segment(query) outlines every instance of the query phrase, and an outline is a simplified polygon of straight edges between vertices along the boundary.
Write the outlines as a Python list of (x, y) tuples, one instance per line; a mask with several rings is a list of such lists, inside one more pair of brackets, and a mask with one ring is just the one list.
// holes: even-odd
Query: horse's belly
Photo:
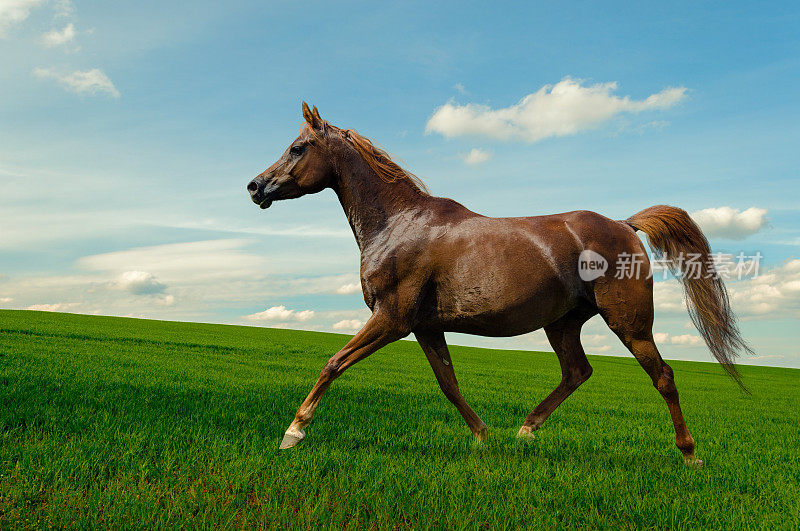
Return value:
[(521, 319), (519, 315), (513, 314), (504, 315), (500, 314), (483, 314), (485, 315), (462, 316), (443, 321), (436, 327), (446, 332), (457, 332), (474, 335), (494, 337), (506, 337), (520, 335), (537, 330), (550, 323), (548, 321), (539, 319)]
[(470, 284), (455, 283), (440, 290), (437, 296), (437, 314), (435, 318), (442, 330), (488, 336), (510, 336), (523, 334), (539, 329), (559, 318), (571, 307), (572, 301), (563, 285), (557, 277), (531, 278), (529, 274), (516, 278), (512, 275), (505, 278), (482, 279), (483, 281)]

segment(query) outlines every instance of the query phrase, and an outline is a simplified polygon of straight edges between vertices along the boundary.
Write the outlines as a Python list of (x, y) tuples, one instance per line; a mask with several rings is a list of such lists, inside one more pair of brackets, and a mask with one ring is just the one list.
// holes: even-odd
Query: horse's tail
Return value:
[(705, 341), (712, 354), (743, 390), (747, 391), (735, 366), (735, 360), (742, 351), (749, 353), (753, 352), (739, 332), (735, 317), (730, 306), (727, 289), (716, 271), (708, 242), (698, 226), (684, 210), (672, 206), (656, 205), (641, 211), (625, 220), (630, 226), (647, 234), (650, 246), (655, 256), (664, 260), (683, 285), (690, 317)]

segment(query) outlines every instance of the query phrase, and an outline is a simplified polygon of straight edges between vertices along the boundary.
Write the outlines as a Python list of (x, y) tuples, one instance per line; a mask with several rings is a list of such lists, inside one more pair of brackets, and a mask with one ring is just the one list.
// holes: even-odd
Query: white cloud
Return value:
[(58, 74), (53, 68), (35, 68), (33, 71), (34, 76), (41, 79), (54, 79), (69, 90), (77, 94), (88, 94), (93, 95), (106, 94), (114, 98), (119, 98), (120, 94), (110, 79), (100, 70), (96, 68), (84, 71), (77, 71), (67, 74)]
[(656, 342), (658, 343), (685, 346), (698, 346), (704, 344), (703, 340), (700, 336), (688, 334), (676, 335), (672, 335), (668, 333), (654, 333), (653, 335)]
[(555, 85), (545, 85), (536, 92), (526, 96), (518, 103), (505, 108), (493, 109), (486, 105), (476, 104), (459, 105), (451, 101), (437, 109), (426, 125), (426, 133), (436, 132), (448, 137), (467, 135), (482, 136), (500, 140), (520, 140), (531, 143), (550, 137), (570, 135), (596, 127), (622, 113), (636, 113), (644, 111), (665, 109), (675, 105), (685, 98), (687, 89), (683, 87), (667, 88), (642, 100), (631, 100), (628, 96), (620, 97), (613, 94), (618, 84), (614, 82), (584, 86), (581, 81), (567, 77)]
[(170, 294), (162, 295), (156, 297), (155, 302), (160, 305), (165, 306), (172, 306), (176, 302), (176, 298)]
[(127, 291), (135, 295), (149, 295), (161, 293), (166, 289), (166, 285), (158, 281), (154, 275), (148, 272), (142, 271), (126, 271), (113, 283), (114, 287)]
[(304, 322), (314, 317), (315, 312), (312, 310), (305, 310), (299, 311), (288, 309), (282, 305), (269, 308), (261, 312), (245, 316), (244, 319), (259, 321), (275, 321), (279, 322), (294, 321)]
[(73, 23), (68, 23), (61, 31), (55, 29), (42, 35), (41, 41), (43, 46), (50, 48), (65, 44), (73, 40), (76, 34), (75, 28)]
[(63, 312), (76, 307), (80, 305), (80, 303), (68, 303), (34, 304), (25, 308), (28, 310), (46, 311), (53, 312)]
[[(751, 319), (778, 316), (785, 318), (800, 318), (800, 259), (793, 259), (783, 264), (766, 269), (762, 267), (755, 278), (746, 278), (742, 280), (731, 280), (726, 283), (733, 309), (738, 316)], [(679, 283), (673, 280), (654, 283), (654, 299), (656, 310), (667, 314), (682, 313), (686, 311), (683, 292)]]
[(342, 320), (333, 324), (332, 327), (333, 330), (342, 331), (350, 331), (354, 332), (359, 330), (364, 326), (364, 321), (356, 319), (351, 319), (347, 320)]
[[(358, 264), (343, 260), (326, 261), (326, 256), (320, 255), (318, 260), (297, 262), (295, 249), (284, 255), (271, 249), (267, 257), (256, 239), (223, 239), (142, 247), (88, 256), (75, 260), (73, 274), (12, 273), (0, 276), (0, 296), (13, 298), (13, 307), (23, 308), (28, 305), (58, 301), (81, 301), (80, 311), (84, 313), (98, 309), (108, 315), (137, 315), (160, 319), (204, 321), (230, 320), (220, 316), (223, 309), (243, 315), (239, 308), (248, 308), (290, 293), (295, 297), (320, 294), (333, 294), (338, 288), (358, 280), (352, 273), (316, 277), (321, 264), (332, 271), (356, 268)], [(304, 327), (313, 322), (319, 327), (344, 319), (363, 318), (362, 312), (326, 312), (323, 319), (318, 311), (312, 319), (303, 323)], [(160, 291), (159, 284), (167, 287)]]
[(132, 271), (146, 271), (168, 283), (200, 281), (205, 284), (215, 280), (237, 278), (252, 278), (257, 281), (266, 274), (267, 259), (247, 253), (242, 249), (251, 242), (245, 239), (222, 239), (180, 243), (136, 248), (89, 256), (78, 260), (77, 265), (84, 269), (96, 271), (110, 271), (120, 275)]
[(782, 355), (769, 354), (771, 355), (758, 355), (750, 356), (750, 359), (756, 360), (769, 359), (783, 359), (786, 357)]
[(13, 302), (14, 299), (11, 297), (0, 297), (0, 303), (4, 304), (7, 303)]
[(0, 37), (4, 36), (7, 29), (13, 25), (21, 22), (28, 18), (31, 9), (40, 4), (42, 0), (0, 0)]
[(454, 87), (460, 94), (464, 95), (468, 94), (468, 92), (465, 87), (462, 83), (455, 83)]
[(709, 208), (692, 213), (691, 216), (709, 238), (722, 238), (734, 240), (740, 240), (756, 233), (768, 225), (767, 210), (755, 207), (751, 207), (743, 211), (738, 210), (728, 206)]
[(681, 335), (675, 335), (670, 337), (670, 343), (674, 345), (680, 345), (695, 346), (704, 344), (703, 340), (700, 336), (688, 334), (683, 334)]
[(341, 285), (340, 287), (336, 289), (336, 293), (341, 294), (353, 294), (362, 292), (361, 285), (362, 284), (353, 282), (354, 283), (349, 283)]
[(731, 298), (735, 309), (746, 315), (753, 317), (779, 315), (790, 318), (797, 318), (800, 314), (800, 259), (793, 259), (780, 266), (774, 267), (761, 273), (757, 278), (731, 283)]
[(687, 311), (684, 300), (684, 294), (683, 289), (679, 282), (673, 279), (659, 282), (654, 282), (653, 291), (654, 306), (656, 310), (666, 313), (681, 313)]
[(170, 222), (169, 225), (178, 228), (223, 231), (259, 235), (300, 237), (317, 238), (343, 238), (351, 240), (353, 236), (352, 230), (348, 228), (335, 228), (322, 223), (312, 225), (304, 224), (282, 225), (278, 222), (272, 223), (268, 226), (253, 226), (235, 225), (220, 219), (206, 218), (201, 220), (183, 220)]
[(492, 157), (492, 153), (478, 148), (473, 148), (467, 153), (461, 155), (462, 160), (469, 165), (478, 165), (487, 161)]
[(56, 0), (55, 2), (54, 9), (56, 13), (56, 16), (62, 17), (66, 17), (72, 15), (75, 10), (74, 4), (69, 0)]
[(610, 336), (610, 332), (606, 333), (582, 334), (581, 339), (582, 343), (586, 345), (599, 345), (604, 343), (608, 340)]

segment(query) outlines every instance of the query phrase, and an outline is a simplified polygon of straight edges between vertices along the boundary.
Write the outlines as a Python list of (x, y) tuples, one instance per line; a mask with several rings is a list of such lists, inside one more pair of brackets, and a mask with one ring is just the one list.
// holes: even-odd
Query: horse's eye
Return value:
[(303, 153), (305, 149), (306, 148), (302, 145), (296, 145), (291, 147), (290, 152), (291, 154), (295, 155), (299, 155)]

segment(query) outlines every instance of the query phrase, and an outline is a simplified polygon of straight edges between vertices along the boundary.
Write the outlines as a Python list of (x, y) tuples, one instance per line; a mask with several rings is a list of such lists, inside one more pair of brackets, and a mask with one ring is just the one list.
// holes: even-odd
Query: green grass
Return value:
[(514, 437), (525, 416), (561, 379), (554, 354), (453, 347), (451, 352), (464, 396), (491, 429), (485, 447), (473, 451), (469, 429), (441, 393), (419, 347), (410, 341), (392, 344), (347, 371), (328, 391), (302, 445), (290, 451), (277, 451), (281, 437), (326, 360), (348, 340), (344, 335), (283, 330), (2, 310), (0, 314), (0, 528), (27, 526), (133, 527), (176, 526), (447, 528), (586, 527), (665, 528), (797, 528), (800, 523), (799, 370), (743, 366), (741, 370), (753, 396), (744, 396), (716, 364), (672, 361), (686, 418), (706, 467), (699, 470), (684, 468), (664, 402), (633, 358), (591, 357), (595, 375), (551, 416), (532, 443), (518, 443)]

